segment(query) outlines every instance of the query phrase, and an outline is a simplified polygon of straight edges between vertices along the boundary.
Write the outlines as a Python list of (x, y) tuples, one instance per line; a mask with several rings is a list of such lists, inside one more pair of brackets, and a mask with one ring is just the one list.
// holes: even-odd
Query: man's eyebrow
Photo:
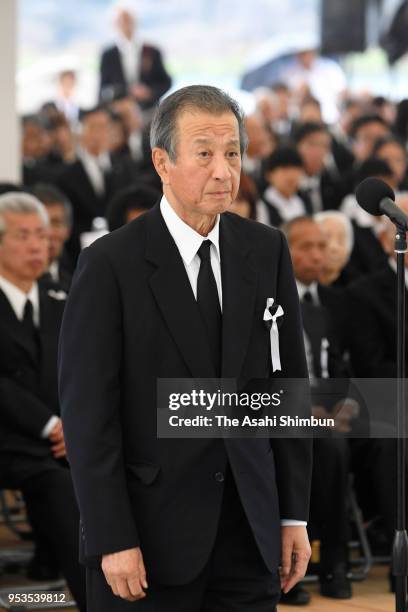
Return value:
[[(196, 137), (198, 138), (194, 139), (193, 144), (208, 144), (214, 141), (212, 139), (204, 137)], [(231, 139), (226, 143), (228, 146), (233, 145), (239, 146), (240, 142), (239, 139)]]

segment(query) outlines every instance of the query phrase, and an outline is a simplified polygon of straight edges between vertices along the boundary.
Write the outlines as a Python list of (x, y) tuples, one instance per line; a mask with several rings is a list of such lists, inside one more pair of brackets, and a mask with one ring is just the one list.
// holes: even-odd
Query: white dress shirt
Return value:
[(212, 268), (216, 282), (221, 309), (222, 309), (222, 295), (221, 270), (219, 240), (219, 214), (213, 228), (206, 237), (202, 236), (182, 220), (176, 213), (165, 197), (163, 196), (160, 206), (161, 212), (167, 227), (181, 255), (194, 295), (197, 300), (197, 283), (200, 266), (200, 258), (197, 252), (201, 245), (206, 240), (211, 240), (210, 255)]
[(136, 84), (139, 80), (140, 67), (141, 47), (140, 43), (135, 38), (130, 40), (124, 36), (119, 36), (117, 40), (117, 44), (119, 51), (123, 70), (126, 81), (128, 85)]
[(304, 215), (306, 211), (304, 202), (297, 194), (293, 194), (291, 197), (287, 198), (280, 193), (277, 189), (272, 186), (270, 186), (265, 190), (264, 197), (269, 204), (276, 209), (283, 222), (288, 222), (297, 217)]
[[(0, 289), (2, 290), (10, 304), (18, 320), (23, 322), (24, 314), (24, 310), (27, 299), (29, 299), (33, 306), (33, 321), (36, 327), (39, 327), (40, 319), (40, 309), (38, 284), (34, 282), (30, 291), (26, 293), (5, 278), (0, 275)], [(47, 438), (49, 434), (59, 420), (57, 416), (52, 416), (46, 424), (41, 433), (41, 438)]]
[[(186, 271), (195, 299), (197, 299), (197, 283), (200, 266), (200, 257), (196, 254), (203, 241), (208, 240), (212, 243), (210, 249), (211, 264), (216, 282), (221, 307), (222, 309), (222, 302), (221, 263), (219, 241), (219, 226), (220, 218), (218, 214), (213, 228), (205, 238), (188, 225), (179, 217), (164, 195), (160, 204), (160, 210), (166, 225), (181, 255)], [(295, 526), (300, 525), (305, 526), (307, 522), (288, 519), (281, 519), (281, 526)]]
[(100, 196), (104, 195), (105, 191), (105, 181), (104, 172), (111, 170), (111, 165), (110, 158), (108, 153), (103, 153), (98, 156), (93, 156), (83, 148), (79, 146), (78, 153), (78, 157), (82, 163), (90, 181), (96, 194)]

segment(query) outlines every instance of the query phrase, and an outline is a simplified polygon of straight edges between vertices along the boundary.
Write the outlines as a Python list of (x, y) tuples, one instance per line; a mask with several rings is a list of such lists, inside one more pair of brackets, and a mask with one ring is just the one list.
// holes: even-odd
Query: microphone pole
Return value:
[(406, 437), (405, 392), (405, 260), (405, 254), (407, 250), (406, 229), (396, 224), (395, 250), (397, 261), (397, 521), (392, 554), (392, 572), (395, 577), (395, 587), (396, 612), (407, 612), (408, 544), (408, 539), (406, 527)]

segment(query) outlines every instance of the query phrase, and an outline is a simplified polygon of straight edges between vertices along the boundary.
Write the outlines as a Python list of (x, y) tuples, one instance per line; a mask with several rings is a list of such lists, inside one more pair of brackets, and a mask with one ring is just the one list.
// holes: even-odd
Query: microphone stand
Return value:
[(397, 522), (393, 545), (392, 558), (392, 572), (395, 577), (395, 594), (396, 612), (407, 612), (408, 543), (408, 537), (406, 527), (406, 426), (405, 403), (405, 264), (404, 260), (407, 249), (406, 228), (396, 224), (395, 251), (397, 258)]

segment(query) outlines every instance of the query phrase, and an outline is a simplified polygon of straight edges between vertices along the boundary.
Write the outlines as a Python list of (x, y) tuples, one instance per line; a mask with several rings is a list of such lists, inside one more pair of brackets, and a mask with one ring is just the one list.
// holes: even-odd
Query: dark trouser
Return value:
[(280, 586), (278, 574), (269, 572), (259, 552), (243, 509), (231, 473), (226, 478), (223, 502), (215, 545), (208, 562), (197, 578), (188, 584), (179, 586), (167, 586), (151, 583), (147, 567), (147, 580), (149, 584), (146, 599), (134, 602), (128, 602), (114, 595), (106, 582), (101, 569), (87, 569), (87, 586), (88, 612), (124, 612), (128, 610), (141, 610), (160, 612), (275, 612), (280, 593)]
[[(397, 439), (356, 439), (350, 441), (352, 451), (353, 469), (355, 475), (357, 492), (365, 515), (371, 516), (379, 513), (384, 522), (387, 538), (391, 547), (396, 527), (397, 509)], [(407, 504), (408, 508), (408, 487), (407, 490)], [(408, 471), (408, 464), (406, 470)]]
[(52, 553), (74, 597), (81, 612), (85, 612), (86, 605), (85, 571), (78, 561), (79, 553), (79, 516), (69, 468), (63, 466), (51, 457), (24, 457), (11, 455), (6, 458), (2, 457), (0, 468), (5, 475), (10, 485), (21, 490), (25, 500), (28, 516), (35, 538)]
[(331, 437), (315, 439), (313, 445), (313, 468), (311, 502), (311, 524), (308, 530), (315, 532), (321, 543), (320, 556), (321, 573), (330, 573), (336, 564), (347, 561), (347, 543), (350, 536), (349, 531), (348, 500), (348, 481), (350, 466), (350, 457), (348, 440), (344, 438)]

